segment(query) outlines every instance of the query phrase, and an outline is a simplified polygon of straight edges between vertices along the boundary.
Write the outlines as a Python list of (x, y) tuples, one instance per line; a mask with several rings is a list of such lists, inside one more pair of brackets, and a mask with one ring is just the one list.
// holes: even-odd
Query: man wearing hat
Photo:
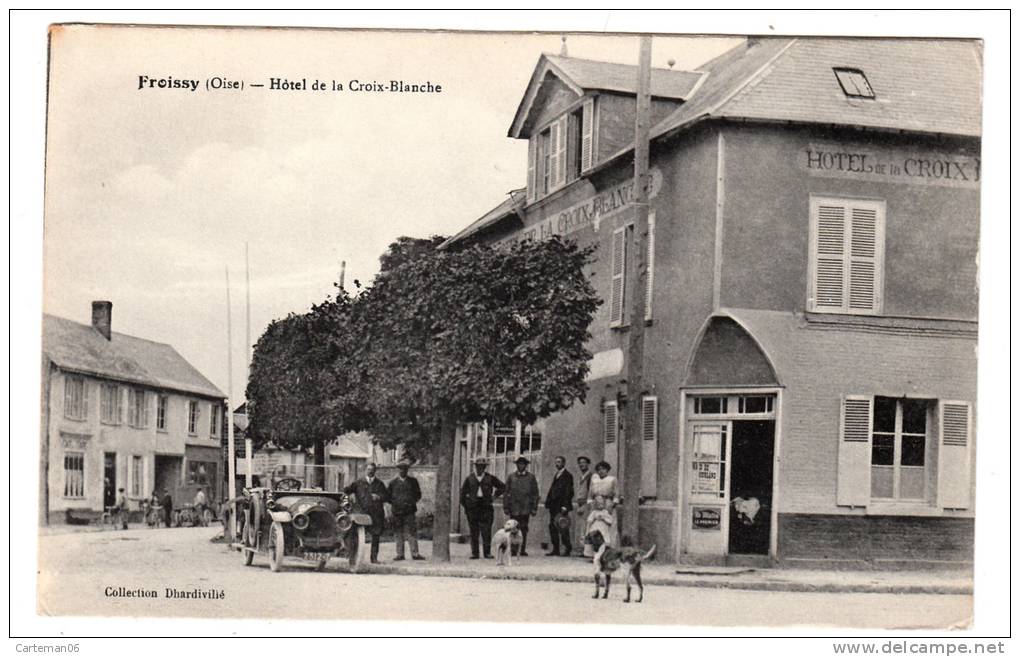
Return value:
[(522, 535), (522, 540), (519, 554), (527, 557), (527, 550), (528, 524), (530, 517), (537, 513), (540, 496), (537, 480), (533, 474), (526, 471), (530, 461), (521, 455), (515, 461), (517, 470), (508, 477), (507, 488), (504, 498), (504, 511), (507, 516), (517, 521)]
[(565, 467), (566, 459), (562, 456), (557, 456), (554, 461), (555, 471), (545, 501), (545, 507), (549, 512), (550, 551), (546, 556), (560, 556), (561, 543), (564, 550), (563, 556), (570, 556), (572, 549), (570, 530), (571, 525), (569, 513), (573, 506), (574, 486), (573, 477)]
[(487, 559), (491, 558), (491, 542), (494, 513), (492, 505), (494, 497), (498, 497), (504, 493), (505, 485), (497, 478), (485, 472), (488, 462), (483, 456), (474, 461), (474, 471), (465, 478), (460, 491), (460, 502), (464, 508), (470, 529), (471, 559), (479, 559), (479, 542), (481, 541), (482, 552)]
[(401, 561), (405, 559), (404, 552), (404, 540), (409, 543), (412, 560), (425, 560), (419, 553), (419, 548), (416, 535), (416, 519), (417, 503), (422, 497), (419, 484), (416, 478), (409, 476), (410, 463), (405, 459), (397, 463), (398, 476), (388, 483), (388, 494), (393, 515), (396, 543), (396, 554), (395, 561)]

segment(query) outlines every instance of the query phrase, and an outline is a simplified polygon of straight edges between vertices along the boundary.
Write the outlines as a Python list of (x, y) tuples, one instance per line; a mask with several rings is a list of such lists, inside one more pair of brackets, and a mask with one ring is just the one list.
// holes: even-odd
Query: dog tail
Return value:
[(639, 561), (643, 561), (651, 558), (655, 555), (656, 547), (653, 543), (653, 546), (644, 554), (640, 556)]

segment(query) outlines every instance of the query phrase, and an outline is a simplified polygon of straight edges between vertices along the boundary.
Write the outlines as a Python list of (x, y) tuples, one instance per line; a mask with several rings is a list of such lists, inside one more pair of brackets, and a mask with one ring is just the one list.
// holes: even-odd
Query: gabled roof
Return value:
[(43, 314), (42, 351), (54, 364), (62, 369), (137, 384), (217, 398), (225, 398), (224, 394), (176, 351), (172, 346), (112, 331), (109, 342), (94, 327), (56, 316)]
[[(923, 39), (805, 38), (766, 38), (750, 40), (705, 65), (707, 78), (689, 100), (651, 130), (653, 139), (706, 118), (725, 118), (812, 123), (977, 137), (981, 135), (981, 91), (982, 73), (980, 45), (970, 41)], [(876, 94), (874, 99), (848, 98), (841, 88), (832, 69), (839, 67), (861, 69)]]
[[(533, 105), (548, 74), (554, 75), (579, 96), (588, 91), (605, 91), (637, 95), (637, 66), (561, 56), (543, 53), (539, 59), (517, 111), (508, 134), (514, 138), (520, 138), (522, 130)], [(651, 72), (651, 96), (684, 101), (702, 78), (702, 73), (668, 69), (653, 68)]]

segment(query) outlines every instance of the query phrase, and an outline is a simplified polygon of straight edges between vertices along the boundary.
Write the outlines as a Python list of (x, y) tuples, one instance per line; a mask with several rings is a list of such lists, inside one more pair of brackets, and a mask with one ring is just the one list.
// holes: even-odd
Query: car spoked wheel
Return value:
[(271, 527), (268, 546), (270, 559), (270, 567), (272, 572), (278, 572), (282, 566), (285, 553), (285, 536), (282, 524), (274, 521)]
[(242, 562), (244, 566), (249, 566), (252, 564), (254, 555), (254, 549), (245, 549), (249, 547), (254, 547), (248, 539), (248, 529), (250, 524), (245, 513), (240, 516), (239, 520), (242, 524), (241, 532), (242, 540), (242, 546), (241, 550), (242, 558)]

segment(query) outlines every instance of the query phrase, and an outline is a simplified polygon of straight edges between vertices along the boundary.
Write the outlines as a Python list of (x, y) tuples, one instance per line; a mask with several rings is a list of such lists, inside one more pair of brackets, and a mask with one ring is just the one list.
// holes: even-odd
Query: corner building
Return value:
[[(505, 476), (518, 453), (530, 457), (544, 496), (555, 455), (564, 455), (572, 471), (578, 454), (618, 464), (624, 440), (643, 442), (639, 541), (682, 563), (882, 568), (971, 563), (973, 547), (980, 141), (981, 50), (977, 42), (897, 39), (763, 38), (749, 40), (693, 72), (653, 69), (649, 265), (646, 290), (628, 289), (634, 247), (633, 167), (636, 67), (548, 55), (541, 56), (511, 125), (509, 137), (528, 140), (527, 185), (450, 239), (450, 243), (478, 241), (492, 245), (559, 234), (598, 248), (591, 281), (605, 301), (593, 321), (588, 401), (532, 426), (462, 426), (457, 466), (463, 477), (472, 458), (486, 455), (496, 476)], [(627, 388), (627, 331), (637, 320), (646, 322), (644, 388)], [(625, 427), (626, 404), (641, 404), (642, 427)], [(632, 295), (641, 295), (642, 316), (630, 315)]]

